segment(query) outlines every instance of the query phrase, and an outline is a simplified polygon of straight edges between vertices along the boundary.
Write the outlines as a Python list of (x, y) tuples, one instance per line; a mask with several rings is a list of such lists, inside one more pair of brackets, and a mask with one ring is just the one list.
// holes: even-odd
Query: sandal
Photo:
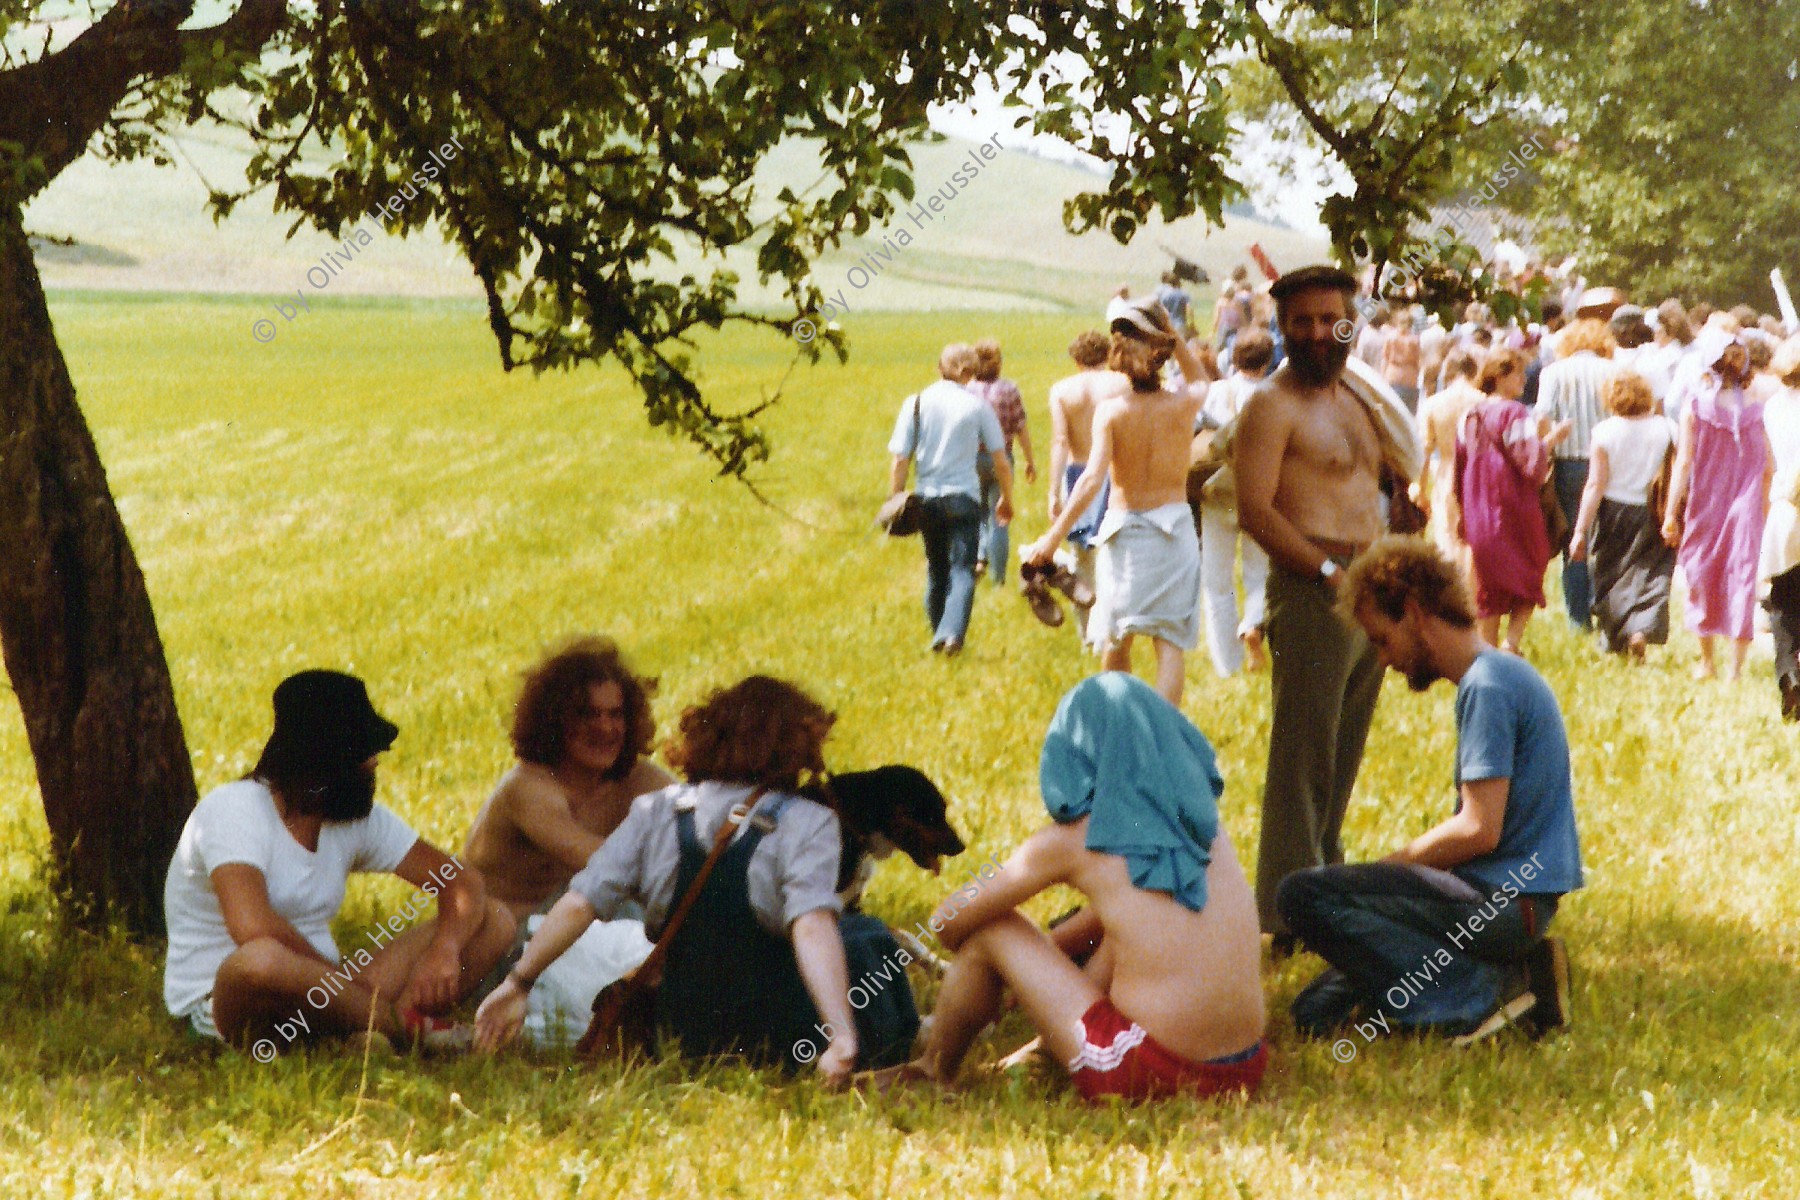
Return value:
[(1082, 608), (1089, 608), (1095, 603), (1096, 597), (1093, 587), (1080, 579), (1074, 572), (1058, 562), (1050, 568), (1047, 581), (1050, 586), (1059, 590), (1075, 605)]
[(1041, 623), (1053, 628), (1061, 626), (1065, 620), (1065, 612), (1050, 593), (1047, 581), (1052, 569), (1028, 565), (1022, 567), (1020, 573), (1020, 588), (1033, 614)]

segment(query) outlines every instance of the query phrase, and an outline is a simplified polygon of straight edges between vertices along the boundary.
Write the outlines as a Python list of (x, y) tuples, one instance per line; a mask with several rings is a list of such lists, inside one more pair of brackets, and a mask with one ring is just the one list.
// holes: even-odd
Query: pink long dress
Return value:
[[(1765, 515), (1763, 485), (1767, 450), (1762, 421), (1763, 403), (1749, 399), (1742, 389), (1723, 389), (1710, 375), (1692, 397), (1693, 455), (1679, 563), (1688, 582), (1687, 626), (1698, 635), (1748, 640), (1753, 637), (1759, 555)], [(1719, 403), (1722, 389), (1734, 403)]]
[(1534, 429), (1530, 410), (1512, 400), (1489, 398), (1472, 409), (1464, 420), (1457, 443), (1455, 464), (1458, 494), (1462, 504), (1464, 537), (1471, 551), (1477, 586), (1476, 607), (1482, 617), (1504, 614), (1521, 605), (1545, 606), (1544, 574), (1552, 552), (1537, 494), (1549, 469), (1548, 451)]

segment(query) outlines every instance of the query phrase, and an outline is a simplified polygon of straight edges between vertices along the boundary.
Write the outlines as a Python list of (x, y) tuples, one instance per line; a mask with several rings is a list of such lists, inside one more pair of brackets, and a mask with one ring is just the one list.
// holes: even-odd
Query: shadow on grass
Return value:
[[(626, 1153), (643, 1134), (644, 1112), (659, 1126), (804, 1118), (822, 1130), (872, 1126), (903, 1134), (920, 1131), (1075, 1140), (1092, 1151), (1123, 1144), (1143, 1150), (1194, 1126), (1295, 1139), (1294, 1149), (1319, 1135), (1317, 1122), (1341, 1129), (1391, 1123), (1400, 1109), (1410, 1130), (1452, 1125), (1475, 1135), (1502, 1135), (1526, 1103), (1541, 1120), (1605, 1118), (1661, 1106), (1667, 1116), (1718, 1106), (1741, 1113), (1800, 1111), (1800, 1085), (1791, 1069), (1792, 1013), (1800, 1009), (1800, 973), (1794, 942), (1737, 924), (1658, 913), (1595, 930), (1578, 918), (1563, 925), (1575, 970), (1571, 1029), (1538, 1044), (1513, 1031), (1466, 1051), (1437, 1040), (1359, 1038), (1352, 1061), (1336, 1062), (1329, 1043), (1297, 1040), (1285, 1005), (1320, 965), (1306, 955), (1269, 974), (1273, 1066), (1255, 1102), (1184, 1102), (1096, 1111), (1075, 1100), (1052, 1065), (995, 1076), (979, 1066), (1029, 1036), (1022, 1017), (1008, 1016), (979, 1052), (959, 1094), (915, 1093), (881, 1099), (834, 1095), (809, 1082), (732, 1063), (585, 1066), (560, 1055), (509, 1054), (499, 1059), (392, 1059), (371, 1064), (335, 1045), (298, 1050), (267, 1066), (193, 1037), (161, 1007), (161, 948), (59, 930), (40, 907), (16, 904), (0, 924), (0, 1041), (9, 1079), (0, 1086), (19, 1119), (15, 1137), (72, 1095), (86, 1096), (98, 1129), (135, 1125), (138, 1112), (154, 1109), (159, 1130), (263, 1125), (298, 1137), (352, 1116), (378, 1127), (455, 1106), (553, 1138), (571, 1131), (599, 1153)], [(452, 1135), (420, 1128), (421, 1150)]]

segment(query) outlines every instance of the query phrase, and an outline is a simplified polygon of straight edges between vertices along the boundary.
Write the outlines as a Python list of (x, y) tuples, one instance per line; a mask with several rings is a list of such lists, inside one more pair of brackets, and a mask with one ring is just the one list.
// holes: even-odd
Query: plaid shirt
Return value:
[(1007, 455), (1011, 456), (1013, 440), (1027, 428), (1027, 416), (1020, 390), (1014, 382), (1006, 379), (998, 379), (991, 382), (976, 380), (965, 385), (969, 391), (986, 401), (998, 418), (1006, 443)]

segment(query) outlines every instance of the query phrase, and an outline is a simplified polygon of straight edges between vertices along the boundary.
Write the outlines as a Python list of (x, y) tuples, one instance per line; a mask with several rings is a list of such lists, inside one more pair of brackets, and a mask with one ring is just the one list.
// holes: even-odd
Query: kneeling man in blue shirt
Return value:
[(1567, 1023), (1568, 965), (1561, 941), (1544, 935), (1563, 895), (1583, 886), (1566, 731), (1554, 695), (1539, 673), (1521, 658), (1484, 643), (1461, 575), (1435, 548), (1418, 538), (1385, 537), (1339, 577), (1339, 610), (1362, 627), (1383, 662), (1421, 692), (1440, 678), (1455, 683), (1457, 805), (1454, 814), (1378, 863), (1324, 866), (1288, 876), (1276, 899), (1286, 926), (1331, 966), (1295, 999), (1291, 1012), (1302, 1035), (1325, 1037), (1357, 1018), (1359, 1030), (1439, 1032), (1470, 1042), (1517, 1023), (1535, 1037)]

